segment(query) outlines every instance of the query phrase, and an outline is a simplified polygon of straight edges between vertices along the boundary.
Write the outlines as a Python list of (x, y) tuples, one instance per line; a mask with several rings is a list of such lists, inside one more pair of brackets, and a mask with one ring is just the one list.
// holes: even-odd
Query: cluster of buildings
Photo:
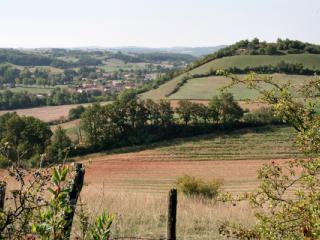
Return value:
[(78, 86), (77, 86), (75, 90), (80, 93), (89, 93), (91, 94), (97, 92), (109, 94), (114, 94), (120, 92), (125, 89), (131, 89), (136, 87), (136, 83), (120, 80), (111, 80), (113, 81), (109, 81), (105, 84), (99, 83), (96, 81), (91, 82), (93, 83), (83, 83), (82, 85)]

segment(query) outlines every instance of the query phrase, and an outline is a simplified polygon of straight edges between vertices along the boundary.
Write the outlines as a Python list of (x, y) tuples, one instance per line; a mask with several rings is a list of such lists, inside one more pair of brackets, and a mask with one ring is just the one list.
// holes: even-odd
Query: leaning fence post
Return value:
[(82, 163), (76, 163), (75, 168), (75, 176), (73, 181), (70, 187), (69, 197), (70, 201), (71, 211), (66, 216), (66, 224), (64, 229), (66, 234), (66, 238), (70, 238), (72, 226), (72, 223), (75, 212), (77, 201), (81, 191), (83, 185), (84, 179), (85, 170), (83, 167)]
[(167, 240), (176, 240), (176, 223), (177, 205), (177, 191), (176, 189), (172, 189), (169, 191), (168, 202), (168, 213), (167, 232)]
[(0, 182), (0, 210), (3, 210), (4, 208), (5, 200), (6, 184), (5, 182)]

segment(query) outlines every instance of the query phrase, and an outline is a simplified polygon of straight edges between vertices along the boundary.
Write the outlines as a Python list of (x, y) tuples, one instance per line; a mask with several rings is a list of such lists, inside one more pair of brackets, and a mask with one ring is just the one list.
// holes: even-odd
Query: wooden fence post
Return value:
[(5, 182), (0, 182), (0, 210), (3, 210), (4, 208), (5, 200), (6, 184)]
[(75, 167), (75, 171), (76, 171), (74, 179), (71, 185), (69, 196), (70, 200), (71, 210), (72, 210), (66, 217), (66, 224), (64, 229), (66, 234), (66, 238), (70, 238), (72, 226), (73, 219), (75, 212), (77, 201), (81, 191), (83, 185), (84, 179), (85, 170), (83, 167), (82, 163), (76, 163)]
[(177, 205), (177, 191), (176, 189), (172, 189), (169, 191), (168, 202), (168, 213), (167, 232), (167, 240), (176, 240), (176, 223)]

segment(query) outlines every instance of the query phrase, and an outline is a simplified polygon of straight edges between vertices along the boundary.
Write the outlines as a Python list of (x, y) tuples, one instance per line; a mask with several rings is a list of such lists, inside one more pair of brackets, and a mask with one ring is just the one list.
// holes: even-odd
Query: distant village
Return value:
[[(137, 74), (130, 72), (123, 72), (122, 74), (115, 77), (115, 74), (108, 72), (101, 75), (93, 79), (89, 77), (83, 77), (77, 80), (78, 84), (75, 83), (71, 85), (67, 83), (62, 84), (69, 87), (65, 88), (68, 92), (73, 93), (86, 93), (90, 95), (114, 95), (126, 89), (134, 89), (140, 84), (146, 83), (156, 78), (157, 74), (155, 73), (148, 73), (137, 76)], [(30, 88), (48, 88), (53, 89), (59, 86), (37, 85), (29, 85), (10, 83), (2, 84), (1, 87), (3, 89), (7, 89), (9, 90), (17, 87)], [(44, 98), (45, 94), (39, 93), (35, 95), (38, 98)], [(47, 95), (51, 95), (50, 93)]]
[[(101, 93), (110, 94), (115, 94), (120, 92), (125, 89), (132, 89), (136, 88), (139, 83), (136, 80), (134, 75), (129, 73), (123, 74), (123, 75), (122, 79), (111, 79), (113, 75), (112, 73), (103, 73), (103, 76), (99, 78), (92, 80), (85, 78), (80, 79), (84, 82), (80, 85), (73, 88), (71, 89), (79, 93), (86, 93), (91, 94), (99, 92)], [(145, 83), (155, 79), (156, 75), (157, 74), (145, 74), (140, 80), (140, 82)]]

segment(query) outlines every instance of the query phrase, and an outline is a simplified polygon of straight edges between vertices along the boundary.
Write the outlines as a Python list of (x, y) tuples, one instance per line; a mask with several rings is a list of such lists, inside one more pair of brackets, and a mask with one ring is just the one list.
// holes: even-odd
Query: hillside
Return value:
[[(207, 56), (195, 62), (188, 67), (186, 71), (155, 89), (153, 89), (141, 95), (144, 98), (161, 99), (165, 98), (174, 99), (179, 99), (183, 98), (190, 99), (208, 99), (218, 92), (218, 88), (228, 83), (226, 78), (213, 77), (213, 76), (201, 78), (192, 78), (193, 75), (209, 75), (218, 69), (225, 69), (229, 70), (235, 68), (238, 70), (248, 71), (254, 68), (264, 68), (268, 69), (273, 68), (270, 73), (284, 73), (276, 68), (280, 65), (286, 65), (289, 70), (296, 69), (292, 72), (297, 72), (300, 76), (291, 76), (292, 74), (286, 76), (278, 77), (280, 81), (285, 80), (294, 79), (295, 82), (299, 82), (299, 78), (308, 80), (311, 76), (303, 76), (304, 72), (301, 70), (306, 70), (310, 73), (315, 72), (320, 70), (320, 54), (315, 50), (313, 54), (308, 50), (298, 50), (294, 48), (286, 48), (290, 50), (280, 50), (275, 46), (274, 54), (265, 54), (269, 46), (274, 46), (267, 44), (265, 48), (258, 45), (253, 52), (246, 48), (242, 48), (241, 42), (229, 47), (222, 49), (215, 53)], [(237, 98), (243, 99), (252, 98), (249, 94), (245, 93)], [(305, 43), (304, 49), (310, 49), (311, 47)], [(185, 83), (181, 83), (188, 75), (189, 79)], [(318, 47), (312, 45), (314, 49)], [(299, 71), (295, 68), (301, 69)]]

